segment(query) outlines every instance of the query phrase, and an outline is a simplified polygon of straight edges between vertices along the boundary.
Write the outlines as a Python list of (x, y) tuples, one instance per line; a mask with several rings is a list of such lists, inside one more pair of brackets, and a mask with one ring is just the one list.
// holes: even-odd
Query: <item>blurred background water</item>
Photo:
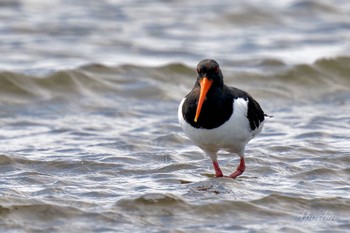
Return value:
[[(2, 232), (199, 232), (347, 232), (350, 228), (350, 143), (350, 55), (350, 2), (345, 0), (231, 1), (205, 1), (77, 0), (5, 0), (0, 2), (0, 167), (2, 174), (0, 181), (0, 228)], [(226, 84), (247, 90), (259, 101), (265, 112), (274, 116), (266, 122), (263, 132), (248, 145), (246, 156), (247, 170), (239, 179), (214, 179), (210, 160), (184, 136), (177, 122), (177, 107), (183, 97), (192, 87), (195, 80), (195, 66), (203, 58), (214, 58), (221, 64)], [(238, 163), (238, 156), (221, 152), (219, 160), (225, 174), (232, 172)]]

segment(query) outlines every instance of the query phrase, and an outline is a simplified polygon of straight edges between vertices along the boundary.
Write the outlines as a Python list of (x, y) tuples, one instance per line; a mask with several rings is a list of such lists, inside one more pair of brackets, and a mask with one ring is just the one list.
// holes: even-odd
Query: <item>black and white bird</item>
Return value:
[(245, 148), (248, 142), (258, 134), (262, 130), (264, 122), (266, 116), (258, 103), (251, 95), (244, 91), (234, 87), (229, 87), (224, 84), (221, 70), (218, 63), (215, 60), (207, 59), (201, 61), (197, 66), (197, 79), (193, 88), (184, 98), (179, 105), (178, 114), (178, 120), (184, 132), (191, 140), (195, 144), (203, 150), (205, 154), (211, 158), (215, 171), (215, 177), (223, 177), (217, 158), (217, 151), (222, 150), (237, 154), (240, 158), (240, 163), (236, 171), (227, 177), (235, 178), (240, 175), (245, 171), (245, 162), (244, 158)]

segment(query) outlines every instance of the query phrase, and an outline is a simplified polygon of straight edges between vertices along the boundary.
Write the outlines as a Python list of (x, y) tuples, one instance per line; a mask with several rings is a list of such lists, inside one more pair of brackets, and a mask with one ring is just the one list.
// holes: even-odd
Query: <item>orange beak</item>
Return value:
[(200, 114), (203, 103), (206, 97), (206, 95), (211, 86), (213, 82), (213, 80), (209, 80), (208, 78), (204, 77), (204, 78), (200, 80), (200, 87), (201, 87), (199, 99), (197, 107), (196, 114), (194, 120), (194, 122), (197, 122), (198, 118)]

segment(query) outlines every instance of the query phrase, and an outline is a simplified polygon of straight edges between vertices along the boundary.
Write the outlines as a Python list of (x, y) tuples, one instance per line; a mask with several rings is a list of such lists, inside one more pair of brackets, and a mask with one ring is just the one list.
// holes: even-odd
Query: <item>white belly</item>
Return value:
[(187, 123), (183, 117), (182, 112), (182, 106), (185, 100), (183, 99), (179, 107), (178, 112), (178, 116), (179, 122), (184, 132), (195, 144), (201, 148), (206, 151), (217, 151), (221, 149), (232, 153), (236, 153), (243, 156), (245, 147), (248, 142), (257, 134), (261, 132), (263, 125), (263, 121), (258, 128), (253, 131), (251, 130), (248, 118), (247, 117), (247, 112), (248, 100), (241, 98), (239, 98), (234, 101), (233, 108), (233, 113), (229, 119), (229, 120), (217, 128), (211, 129), (196, 128)]

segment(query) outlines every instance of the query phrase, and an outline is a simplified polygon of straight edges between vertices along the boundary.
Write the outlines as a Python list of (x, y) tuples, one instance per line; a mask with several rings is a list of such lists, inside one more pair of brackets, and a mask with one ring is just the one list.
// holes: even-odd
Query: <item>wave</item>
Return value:
[[(2, 103), (24, 102), (35, 99), (48, 100), (59, 98), (72, 100), (72, 97), (80, 96), (85, 97), (99, 97), (109, 95), (131, 98), (179, 100), (191, 89), (195, 80), (195, 69), (184, 64), (174, 63), (158, 67), (151, 67), (127, 65), (115, 66), (106, 66), (99, 64), (92, 64), (70, 70), (63, 70), (44, 76), (37, 76), (5, 71), (0, 72), (0, 94)], [(288, 67), (281, 62), (277, 66), (275, 62), (271, 63), (269, 58), (255, 64), (258, 71), (234, 72), (223, 68), (226, 83), (245, 89), (258, 97), (267, 99), (276, 98), (293, 100), (305, 97), (304, 99), (343, 93), (347, 99), (350, 88), (350, 57), (338, 57), (327, 59), (321, 59), (310, 65), (304, 64)]]

